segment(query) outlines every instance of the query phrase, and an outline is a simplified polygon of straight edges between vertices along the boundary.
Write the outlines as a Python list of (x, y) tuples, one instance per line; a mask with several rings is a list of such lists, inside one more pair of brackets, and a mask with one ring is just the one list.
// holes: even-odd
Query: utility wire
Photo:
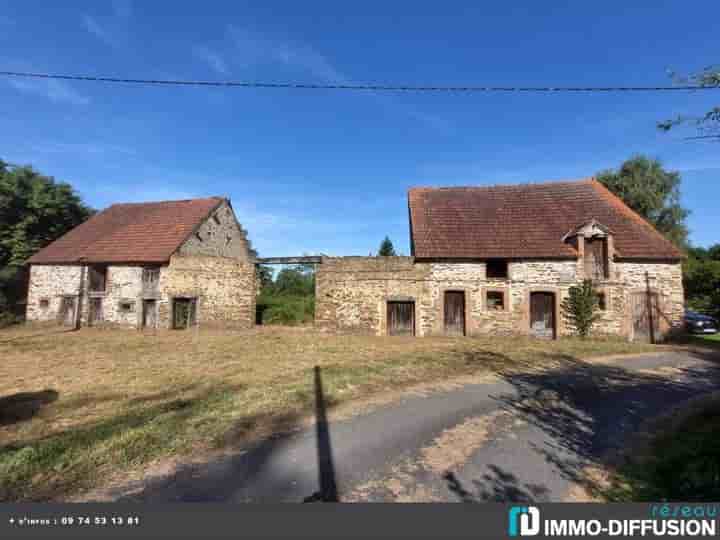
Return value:
[(128, 78), (98, 76), (27, 72), (0, 71), (0, 76), (23, 78), (48, 79), (144, 85), (224, 87), (325, 90), (378, 91), (409, 92), (448, 92), (459, 93), (484, 92), (488, 93), (495, 92), (557, 93), (564, 92), (584, 93), (599, 92), (651, 92), (674, 91), (720, 90), (720, 86), (681, 85), (675, 86), (576, 86), (565, 86), (545, 87), (539, 86), (517, 87), (495, 86), (440, 86), (376, 84), (325, 84), (281, 82), (233, 81), (150, 79)]

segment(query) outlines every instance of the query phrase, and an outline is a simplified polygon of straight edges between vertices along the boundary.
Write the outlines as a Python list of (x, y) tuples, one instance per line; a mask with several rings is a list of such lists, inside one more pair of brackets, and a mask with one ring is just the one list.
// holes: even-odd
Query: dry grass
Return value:
[(595, 355), (645, 351), (652, 347), (615, 341), (562, 340), (556, 343), (514, 338), (401, 338), (322, 335), (310, 329), (264, 328), (243, 332), (173, 332), (141, 333), (136, 331), (84, 329), (77, 332), (27, 326), (0, 330), (0, 500), (44, 500), (100, 484), (117, 472), (140, 469), (151, 460), (217, 448), (291, 426), (314, 408), (313, 367), (321, 366), (328, 407), (351, 400), (430, 381), (444, 381), (451, 377), (550, 367), (565, 354), (580, 359)]

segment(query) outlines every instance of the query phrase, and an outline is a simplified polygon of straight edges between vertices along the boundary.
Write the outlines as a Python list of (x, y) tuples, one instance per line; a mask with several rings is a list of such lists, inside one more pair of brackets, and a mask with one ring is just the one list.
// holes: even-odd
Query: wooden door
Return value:
[(60, 304), (60, 309), (58, 314), (59, 322), (64, 325), (69, 326), (75, 326), (75, 299), (72, 297), (62, 297)]
[(387, 303), (387, 327), (388, 335), (414, 335), (415, 331), (414, 308), (414, 302), (406, 301), (395, 301)]
[(530, 297), (530, 330), (532, 335), (543, 338), (552, 339), (556, 336), (555, 305), (555, 297), (554, 293), (544, 292), (533, 292)]
[(657, 293), (642, 291), (632, 294), (632, 303), (633, 339), (636, 340), (651, 343), (655, 342), (658, 335), (659, 328), (658, 298)]
[(444, 321), (445, 333), (449, 335), (465, 335), (465, 293), (462, 291), (446, 291), (444, 294)]
[(142, 328), (157, 328), (157, 308), (155, 300), (144, 300), (142, 306), (143, 306), (142, 317)]

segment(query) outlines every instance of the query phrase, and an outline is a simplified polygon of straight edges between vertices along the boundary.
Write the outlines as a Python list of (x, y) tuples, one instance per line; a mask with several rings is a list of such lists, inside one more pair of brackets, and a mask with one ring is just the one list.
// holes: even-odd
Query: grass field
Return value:
[(169, 332), (145, 333), (129, 330), (82, 329), (76, 332), (57, 328), (15, 327), (0, 332), (0, 500), (46, 500), (96, 486), (124, 471), (137, 471), (150, 462), (160, 458), (200, 453), (287, 428), (314, 409), (313, 368), (320, 365), (328, 406), (429, 381), (438, 381), (462, 375), (548, 367), (563, 354), (576, 358), (647, 350), (653, 347), (617, 341), (565, 340), (554, 342), (515, 338), (400, 338), (323, 335), (307, 329), (264, 328), (243, 332)]
[(720, 499), (720, 434), (720, 402), (716, 401), (683, 421), (677, 428), (658, 436), (651, 444), (647, 455), (636, 456), (622, 467), (613, 475), (611, 484), (602, 494), (605, 499), (614, 502), (671, 501), (675, 502), (684, 501), (713, 502)]

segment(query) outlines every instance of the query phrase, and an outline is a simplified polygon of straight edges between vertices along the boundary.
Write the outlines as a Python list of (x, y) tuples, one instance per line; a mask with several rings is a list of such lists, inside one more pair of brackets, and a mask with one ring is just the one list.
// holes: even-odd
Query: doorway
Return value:
[(89, 299), (88, 312), (88, 326), (93, 326), (102, 323), (103, 319), (102, 298), (95, 297)]
[(650, 343), (655, 343), (659, 335), (659, 314), (658, 293), (650, 291), (640, 291), (632, 294), (632, 311), (633, 333), (633, 340)]
[(388, 335), (395, 336), (405, 335), (406, 336), (411, 336), (415, 335), (415, 316), (414, 318), (415, 304), (413, 301), (387, 301), (387, 329)]
[(70, 296), (63, 296), (60, 301), (60, 307), (58, 317), (60, 324), (67, 326), (75, 326), (75, 298)]
[(551, 339), (555, 339), (557, 334), (556, 329), (556, 322), (555, 311), (556, 303), (555, 294), (551, 292), (532, 292), (530, 295), (530, 334), (538, 338)]
[(196, 320), (196, 298), (177, 297), (173, 299), (173, 329), (186, 329), (194, 325)]
[(445, 291), (444, 296), (444, 327), (446, 335), (459, 336), (464, 336), (466, 332), (465, 319), (465, 291)]
[(157, 328), (157, 305), (156, 300), (152, 299), (147, 299), (142, 301), (142, 328)]

